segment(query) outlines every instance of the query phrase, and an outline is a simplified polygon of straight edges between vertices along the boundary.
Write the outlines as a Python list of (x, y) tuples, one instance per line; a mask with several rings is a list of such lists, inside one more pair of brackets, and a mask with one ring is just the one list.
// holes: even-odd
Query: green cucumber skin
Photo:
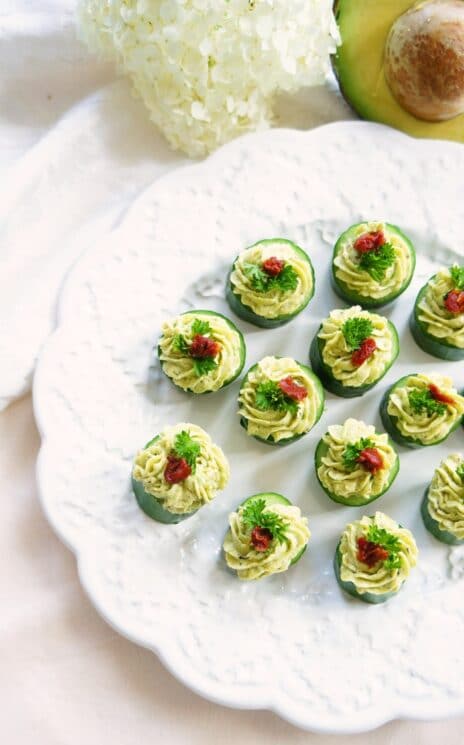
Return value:
[(157, 353), (161, 369), (163, 373), (177, 389), (189, 395), (206, 395), (217, 392), (229, 385), (237, 379), (241, 373), (245, 364), (246, 358), (246, 346), (244, 336), (238, 327), (228, 318), (222, 314), (214, 311), (204, 310), (199, 310), (187, 311), (181, 314), (182, 315), (189, 313), (195, 313), (195, 315), (210, 315), (217, 316), (225, 320), (232, 329), (238, 334), (240, 341), (240, 363), (235, 373), (216, 391), (205, 391), (201, 393), (197, 393), (190, 389), (184, 389), (176, 385), (164, 369), (164, 364), (160, 357), (161, 351), (159, 345), (157, 347)]
[[(426, 353), (437, 358), (449, 361), (458, 361), (464, 359), (464, 350), (446, 343), (438, 339), (427, 332), (425, 325), (418, 319), (418, 307), (427, 289), (428, 282), (418, 293), (410, 319), (410, 331), (417, 345)], [(435, 277), (431, 277), (429, 281)]]
[(380, 604), (385, 602), (397, 594), (398, 591), (381, 594), (367, 593), (360, 593), (358, 592), (354, 583), (345, 581), (342, 580), (340, 574), (341, 562), (342, 558), (340, 552), (340, 543), (339, 543), (336, 550), (334, 558), (334, 570), (337, 581), (341, 589), (353, 597), (370, 604)]
[(416, 373), (411, 373), (401, 378), (387, 390), (382, 399), (380, 406), (380, 416), (385, 429), (392, 439), (397, 443), (405, 447), (412, 449), (416, 449), (424, 447), (430, 447), (444, 442), (457, 427), (461, 424), (462, 418), (459, 418), (455, 424), (450, 429), (445, 436), (439, 440), (426, 444), (417, 439), (406, 437), (399, 431), (396, 425), (397, 417), (391, 416), (387, 410), (389, 398), (392, 391), (399, 386), (411, 376)]
[(305, 301), (296, 311), (291, 314), (270, 319), (256, 314), (249, 306), (245, 305), (233, 291), (233, 287), (230, 278), (237, 260), (238, 256), (235, 258), (227, 278), (226, 287), (226, 299), (232, 311), (240, 318), (254, 325), (264, 328), (270, 329), (279, 327), (290, 322), (306, 308), (314, 295), (315, 289), (315, 275), (312, 263), (305, 251), (291, 241), (284, 239), (275, 239), (265, 239), (249, 246), (249, 248), (261, 244), (271, 243), (275, 241), (283, 242), (292, 246), (293, 250), (301, 255), (307, 262), (310, 268), (312, 279), (312, 291)]
[(460, 545), (464, 544), (464, 539), (459, 539), (451, 533), (440, 529), (438, 522), (432, 518), (428, 510), (428, 501), (429, 487), (427, 487), (421, 505), (421, 515), (426, 529), (439, 541), (448, 545)]
[(393, 355), (390, 362), (380, 377), (372, 383), (367, 385), (357, 387), (345, 386), (335, 379), (329, 367), (323, 362), (322, 355), (323, 346), (324, 342), (318, 338), (319, 329), (312, 341), (310, 348), (310, 358), (311, 366), (327, 390), (340, 397), (348, 398), (359, 397), (377, 385), (393, 365), (399, 354), (399, 341), (397, 332), (395, 326), (388, 320), (388, 324), (393, 336)]
[[(357, 497), (344, 498), (338, 496), (326, 488), (319, 478), (318, 471), (322, 459), (328, 450), (326, 443), (321, 439), (318, 444), (315, 453), (315, 466), (316, 476), (321, 487), (328, 497), (335, 502), (343, 505), (356, 507), (365, 505), (375, 501), (387, 492), (391, 487), (399, 471), (400, 465), (400, 461), (397, 454), (396, 459), (386, 486), (379, 494), (373, 496), (368, 500)], [(393, 444), (390, 441), (390, 444), (393, 448)]]
[(166, 524), (176, 524), (194, 515), (198, 510), (190, 513), (180, 514), (172, 513), (163, 508), (159, 500), (145, 491), (141, 483), (132, 478), (132, 486), (135, 497), (140, 507), (146, 515), (158, 522)]
[[(266, 492), (253, 495), (241, 502), (239, 506), (245, 506), (249, 502), (256, 499), (264, 499), (267, 505), (271, 505), (277, 503), (291, 506), (292, 502), (282, 495), (272, 492)], [(290, 565), (291, 566), (297, 563), (300, 559), (306, 550), (307, 546), (306, 544), (292, 561)]]
[(349, 288), (347, 284), (336, 277), (336, 269), (334, 264), (334, 260), (339, 253), (341, 239), (351, 230), (357, 227), (359, 223), (349, 228), (340, 235), (334, 247), (331, 269), (331, 282), (334, 290), (338, 296), (350, 304), (360, 305), (365, 309), (376, 309), (390, 304), (400, 296), (409, 286), (412, 280), (414, 274), (416, 263), (416, 253), (413, 245), (409, 238), (396, 226), (388, 223), (385, 224), (391, 232), (396, 232), (407, 245), (408, 247), (411, 259), (411, 271), (408, 277), (399, 290), (382, 298), (376, 299), (361, 295)]
[[(275, 441), (271, 438), (264, 438), (257, 435), (248, 435), (267, 445), (281, 447), (289, 445), (299, 440), (308, 434), (316, 425), (320, 419), (324, 411), (325, 401), (325, 393), (321, 382), (310, 367), (298, 362), (297, 363), (314, 381), (320, 397), (320, 401), (315, 421), (311, 429), (306, 432), (279, 441)], [(240, 419), (240, 424), (248, 434), (248, 421), (243, 415)], [(244, 385), (250, 373), (257, 367), (258, 363), (250, 367), (245, 376), (242, 385)]]

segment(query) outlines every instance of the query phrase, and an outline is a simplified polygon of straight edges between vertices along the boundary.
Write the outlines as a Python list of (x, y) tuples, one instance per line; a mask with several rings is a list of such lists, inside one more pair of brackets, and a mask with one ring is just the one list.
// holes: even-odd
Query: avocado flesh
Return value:
[(362, 118), (386, 124), (396, 128), (416, 137), (444, 139), (464, 142), (464, 113), (448, 121), (430, 122), (420, 120), (411, 115), (400, 106), (391, 92), (385, 78), (383, 61), (385, 44), (392, 25), (400, 15), (416, 4), (417, 0), (337, 0), (334, 8), (342, 41), (334, 60), (334, 67), (344, 97)]

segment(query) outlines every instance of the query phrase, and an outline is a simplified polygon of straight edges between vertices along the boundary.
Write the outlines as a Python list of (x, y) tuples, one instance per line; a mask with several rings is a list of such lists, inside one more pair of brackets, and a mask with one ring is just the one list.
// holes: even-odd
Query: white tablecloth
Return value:
[[(155, 177), (186, 160), (171, 151), (148, 122), (141, 104), (133, 100), (126, 81), (115, 81), (113, 70), (91, 58), (74, 39), (73, 4), (70, 0), (2, 0), (0, 16), (0, 409), (28, 389), (36, 355), (55, 322), (56, 294), (65, 272), (77, 257), (117, 220), (130, 200)], [(340, 742), (340, 738), (302, 733), (267, 712), (234, 712), (205, 702), (181, 686), (150, 653), (117, 636), (97, 615), (80, 589), (73, 557), (49, 529), (37, 500), (33, 469), (40, 441), (34, 425), (30, 397), (26, 396), (0, 414), (0, 483), (4, 486), (0, 541), (3, 551), (0, 572), (0, 639), (1, 741), (9, 745), (107, 745), (131, 745), (145, 741), (175, 745), (282, 744)], [(342, 738), (347, 745), (430, 744), (442, 741), (450, 745), (461, 745), (464, 720), (444, 723), (392, 723), (372, 734)], [(282, 125), (305, 127), (352, 116), (339, 97), (330, 91), (321, 90), (281, 104)]]

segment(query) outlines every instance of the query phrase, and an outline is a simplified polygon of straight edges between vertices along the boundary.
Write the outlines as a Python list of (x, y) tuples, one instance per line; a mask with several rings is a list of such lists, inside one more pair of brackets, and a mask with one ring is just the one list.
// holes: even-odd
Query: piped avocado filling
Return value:
[(464, 540), (464, 459), (458, 454), (452, 454), (443, 460), (435, 471), (428, 493), (427, 509), (432, 519), (436, 521), (440, 530), (450, 533), (460, 540)]
[(229, 515), (230, 529), (227, 534), (223, 546), (227, 565), (236, 571), (239, 578), (243, 580), (252, 580), (286, 571), (292, 562), (305, 547), (310, 537), (307, 518), (301, 516), (300, 509), (296, 506), (281, 504), (266, 505), (265, 500), (256, 498)]
[(419, 321), (425, 325), (426, 332), (437, 339), (457, 348), (464, 349), (464, 268), (456, 265), (448, 269), (441, 269), (428, 283), (424, 294), (418, 305), (417, 312)]

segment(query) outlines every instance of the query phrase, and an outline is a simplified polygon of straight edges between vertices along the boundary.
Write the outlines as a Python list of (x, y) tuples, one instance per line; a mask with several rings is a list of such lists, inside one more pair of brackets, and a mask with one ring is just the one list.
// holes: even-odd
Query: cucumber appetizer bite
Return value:
[(458, 454), (451, 454), (442, 461), (436, 470), (430, 484), (425, 493), (421, 507), (421, 512), (425, 526), (434, 537), (446, 544), (455, 545), (464, 544), (464, 458)]
[(450, 377), (434, 373), (429, 375), (414, 373), (401, 378), (388, 389), (382, 401), (380, 409), (381, 417), (386, 430), (394, 440), (405, 447), (414, 448), (435, 445), (445, 440), (459, 425), (464, 414), (464, 397), (458, 394)]
[(350, 506), (357, 506), (369, 503), (383, 495), (391, 486), (399, 471), (399, 458), (387, 434), (377, 434), (374, 426), (350, 418), (342, 425), (329, 426), (328, 431), (319, 442), (315, 454), (315, 464), (317, 477), (322, 488), (333, 501)]
[(158, 347), (158, 355), (163, 372), (177, 386), (187, 392), (201, 394), (217, 391), (233, 382), (240, 374), (244, 366), (246, 354), (245, 342), (242, 334), (232, 321), (218, 313), (206, 310), (194, 310), (183, 313), (163, 325)]
[(286, 445), (299, 439), (310, 431), (321, 417), (324, 409), (325, 394), (320, 381), (310, 368), (288, 357), (267, 356), (250, 368), (242, 383), (239, 396), (239, 408), (240, 422), (250, 436), (272, 445)]
[(167, 427), (147, 444), (135, 457), (132, 472), (132, 487), (139, 506), (150, 517), (162, 523), (177, 523), (191, 516), (203, 506), (214, 499), (218, 491), (224, 489), (229, 479), (230, 472), (228, 462), (222, 450), (214, 444), (208, 434), (197, 425), (186, 423), (180, 423), (174, 426)]
[(315, 287), (315, 280), (313, 266), (306, 252), (294, 243), (281, 237), (259, 241), (241, 252), (234, 262), (228, 277), (226, 289), (226, 297), (230, 307), (239, 317), (258, 326), (269, 328), (280, 326), (290, 321), (305, 308), (313, 296)]
[(332, 266), (332, 278), (335, 291), (340, 297), (350, 303), (355, 303), (367, 308), (376, 308), (388, 304), (404, 292), (411, 282), (415, 267), (415, 251), (412, 243), (399, 228), (388, 223), (371, 221), (354, 224), (341, 234), (334, 247)]
[(326, 389), (338, 396), (353, 397), (362, 395), (377, 384), (393, 364), (399, 353), (399, 343), (397, 331), (392, 323), (382, 316), (363, 310), (359, 305), (350, 308), (333, 310), (322, 323), (311, 345), (310, 358), (313, 370), (318, 375)]
[(229, 515), (230, 528), (225, 537), (223, 547), (226, 563), (237, 575), (242, 580), (254, 580), (285, 571), (299, 560), (305, 550), (310, 537), (307, 518), (302, 516), (300, 509), (280, 494), (267, 492), (254, 495), (243, 502), (236, 511)]
[(431, 277), (427, 283), (419, 292), (416, 299), (410, 322), (411, 331), (414, 338), (419, 347), (429, 354), (446, 360), (455, 361), (464, 359), (464, 266), (455, 265), (449, 268), (443, 268), (435, 275)]
[(417, 562), (418, 550), (412, 533), (381, 512), (376, 512), (374, 516), (366, 516), (347, 525), (342, 535), (337, 548), (334, 561), (335, 574), (340, 587), (349, 594), (365, 602), (377, 604), (386, 601), (399, 591), (410, 572)]

